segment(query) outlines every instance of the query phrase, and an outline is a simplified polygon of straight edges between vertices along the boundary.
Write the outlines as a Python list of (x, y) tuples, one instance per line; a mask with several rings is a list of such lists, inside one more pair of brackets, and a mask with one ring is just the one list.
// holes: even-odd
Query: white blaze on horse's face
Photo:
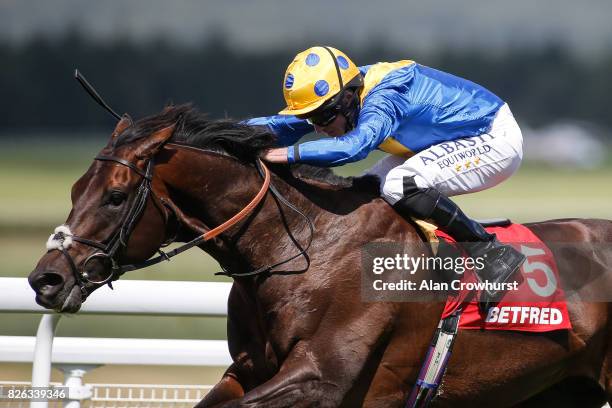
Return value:
[(57, 249), (61, 250), (70, 248), (72, 244), (73, 240), (72, 238), (73, 234), (70, 229), (67, 225), (61, 225), (56, 227), (53, 234), (52, 233), (46, 243), (47, 250), (52, 250)]

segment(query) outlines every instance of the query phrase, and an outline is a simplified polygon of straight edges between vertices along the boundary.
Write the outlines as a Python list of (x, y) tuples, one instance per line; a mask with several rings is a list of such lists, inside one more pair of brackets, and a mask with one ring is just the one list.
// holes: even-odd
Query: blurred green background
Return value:
[[(145, 0), (118, 2), (24, 0), (0, 2), (0, 260), (0, 277), (26, 277), (34, 267), (53, 228), (66, 220), (70, 207), (69, 193), (73, 182), (83, 174), (113, 129), (113, 119), (98, 107), (72, 79), (73, 68), (79, 68), (117, 111), (130, 113), (136, 118), (156, 113), (168, 102), (192, 102), (215, 118), (229, 116), (238, 118), (271, 114), (283, 107), (281, 82), (286, 66), (297, 52), (316, 44), (331, 45), (344, 50), (359, 65), (407, 58), (473, 80), (508, 101), (525, 134), (525, 163), (510, 180), (491, 190), (456, 198), (469, 215), (480, 218), (509, 217), (520, 223), (564, 217), (598, 217), (612, 219), (612, 118), (609, 101), (612, 90), (611, 1), (592, 2), (588, 7), (572, 0), (489, 2), (479, 0), (424, 2), (392, 0), (379, 5), (368, 0), (338, 1), (316, 0), (292, 4), (278, 0), (251, 2), (221, 2)], [(114, 317), (77, 315), (63, 318), (58, 329), (58, 336), (127, 337), (205, 339), (225, 339), (225, 320), (220, 318)], [(123, 279), (187, 280), (224, 280), (213, 276), (219, 267), (205, 254), (195, 249), (167, 263), (127, 274)], [(34, 335), (40, 317), (35, 315), (0, 314), (0, 335)], [(342, 175), (357, 175), (374, 163), (382, 154), (374, 153), (365, 161), (336, 169)], [(26, 377), (28, 369), (0, 363), (0, 379), (19, 370)], [(122, 367), (127, 383), (141, 377)]]

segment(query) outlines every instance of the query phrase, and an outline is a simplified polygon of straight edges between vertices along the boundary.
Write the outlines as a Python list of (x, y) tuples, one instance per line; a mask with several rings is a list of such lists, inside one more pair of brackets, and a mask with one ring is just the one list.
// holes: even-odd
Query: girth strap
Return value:
[(424, 362), (419, 373), (417, 380), (405, 405), (406, 408), (423, 408), (428, 407), (431, 401), (435, 396), (449, 361), (457, 334), (459, 321), (462, 311), (463, 310), (459, 309), (451, 315), (440, 320)]

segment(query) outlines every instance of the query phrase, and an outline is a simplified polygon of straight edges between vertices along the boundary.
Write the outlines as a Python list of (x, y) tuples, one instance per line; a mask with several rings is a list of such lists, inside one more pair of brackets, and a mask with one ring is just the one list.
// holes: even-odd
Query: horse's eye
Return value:
[(117, 191), (113, 191), (110, 196), (109, 199), (109, 203), (114, 206), (119, 206), (124, 202), (126, 197), (125, 193)]

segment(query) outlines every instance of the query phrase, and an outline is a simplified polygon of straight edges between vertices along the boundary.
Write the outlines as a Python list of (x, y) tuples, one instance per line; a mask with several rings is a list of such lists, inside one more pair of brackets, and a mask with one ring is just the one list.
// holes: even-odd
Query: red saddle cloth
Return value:
[[(477, 300), (481, 294), (475, 289), (463, 289), (448, 298), (442, 317), (447, 317), (461, 307), (463, 311), (459, 323), (459, 328), (464, 329), (507, 330), (533, 332), (544, 332), (572, 328), (568, 313), (563, 289), (561, 289), (557, 266), (551, 251), (531, 230), (520, 224), (513, 224), (503, 227), (487, 227), (486, 231), (496, 234), (499, 241), (513, 245), (527, 257), (520, 270), (522, 276), (517, 290), (507, 291), (496, 306), (490, 309), (486, 317), (479, 312)], [(461, 283), (478, 284), (478, 280), (472, 271), (468, 271), (462, 276)], [(454, 239), (440, 231), (436, 231), (437, 236), (453, 244)]]

